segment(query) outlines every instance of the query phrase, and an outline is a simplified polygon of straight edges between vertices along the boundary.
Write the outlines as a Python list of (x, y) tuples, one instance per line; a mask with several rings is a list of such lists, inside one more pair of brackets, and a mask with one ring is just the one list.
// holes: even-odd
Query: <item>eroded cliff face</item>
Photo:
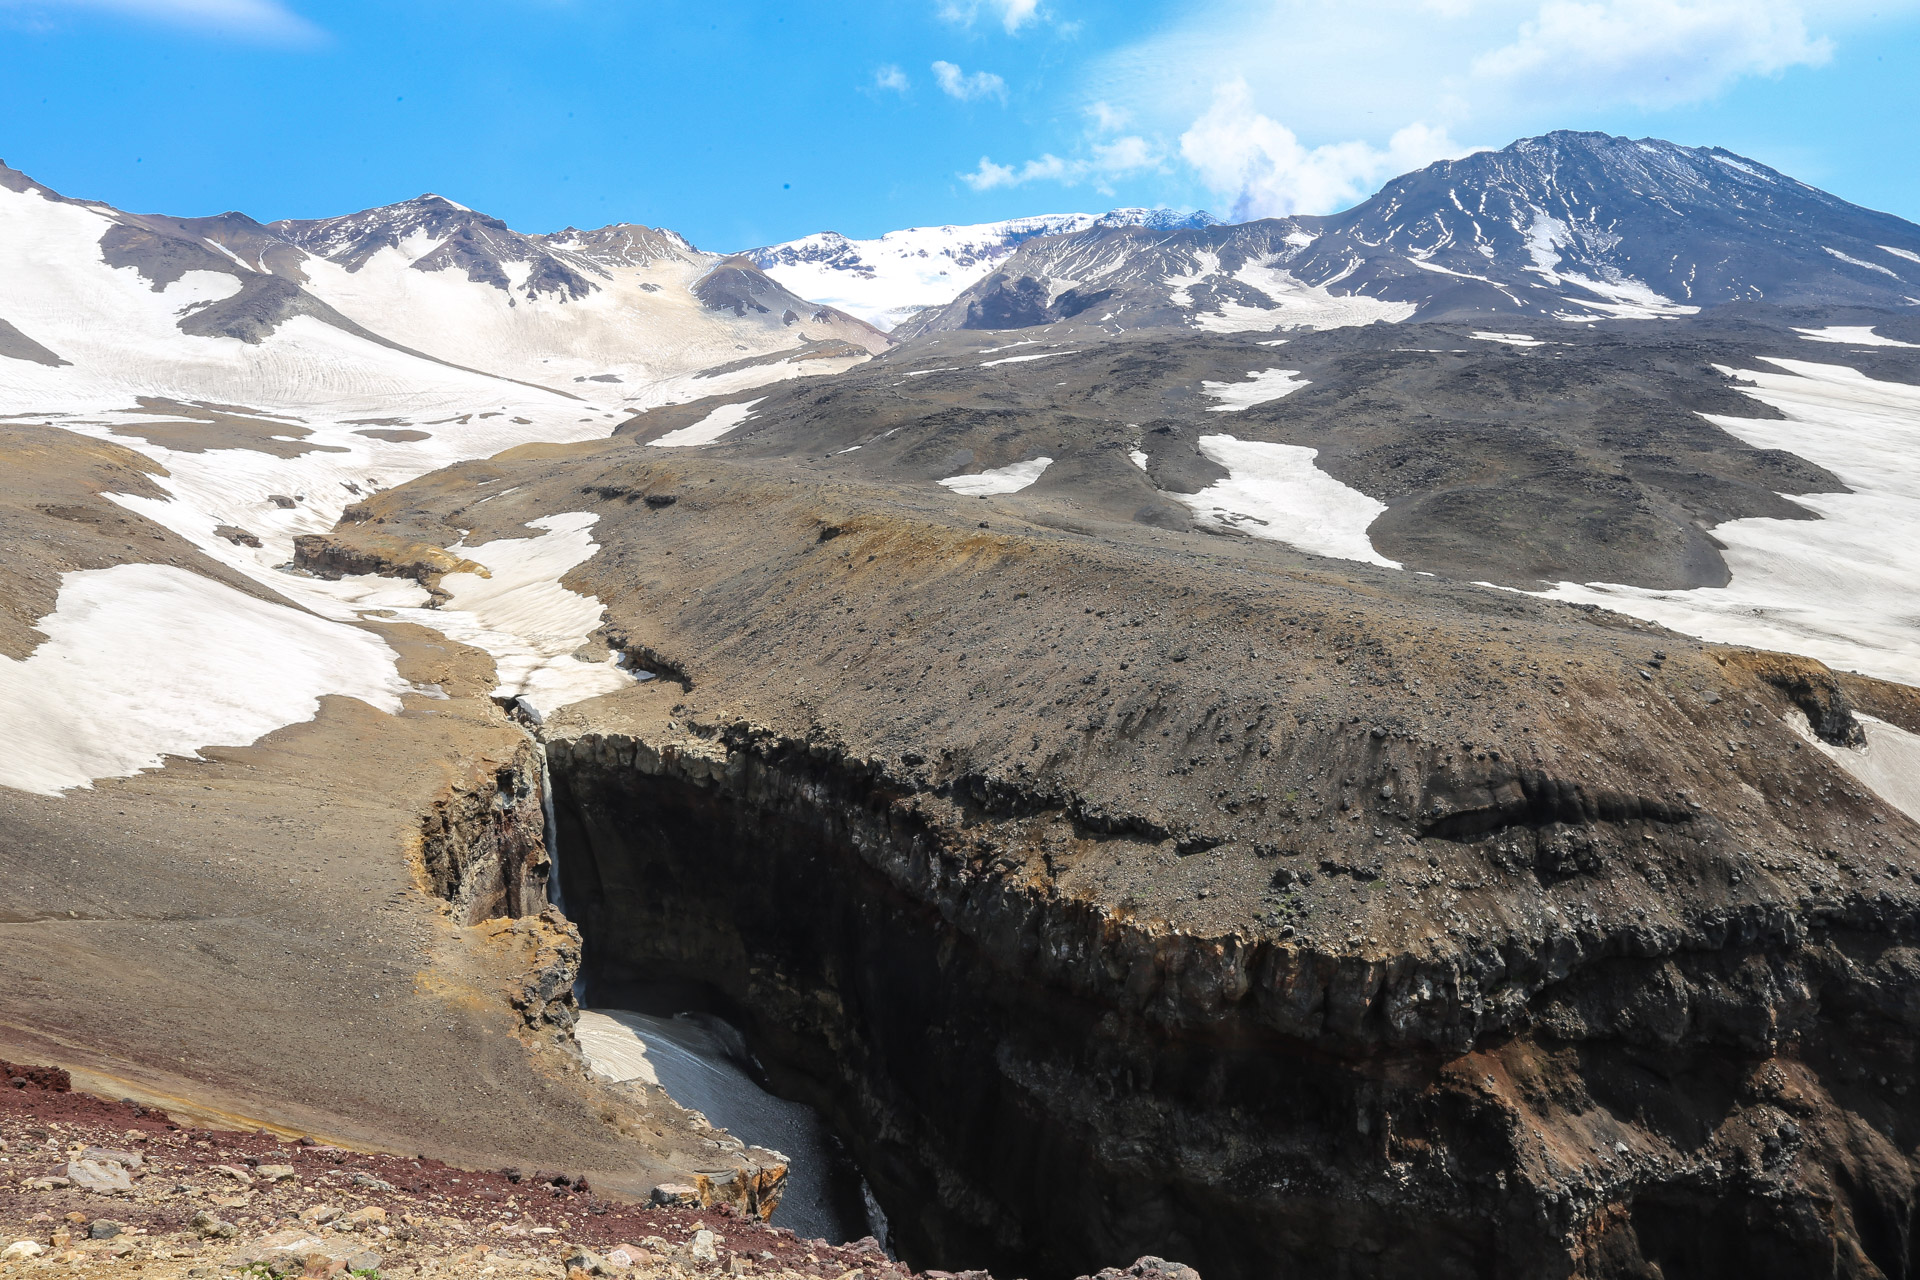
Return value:
[(528, 739), (505, 761), (475, 758), (465, 776), (452, 781), (422, 817), (416, 863), (425, 889), (448, 903), (461, 924), (470, 924), (496, 917), (518, 917), (538, 914), (547, 902), (550, 856), (546, 844), (541, 779), (544, 766), (539, 745)]
[(823, 1107), (851, 1139), (907, 1257), (921, 1264), (1067, 1276), (1149, 1252), (1189, 1259), (1209, 1278), (1328, 1274), (1388, 1277), (1908, 1275), (1920, 1109), (1906, 1092), (1920, 1022), (1913, 877), (1848, 857), (1832, 892), (1796, 893), (1768, 875), (1769, 845), (1682, 801), (1650, 803), (1375, 738), (1354, 766), (1371, 821), (1398, 822), (1408, 837), (1362, 869), (1308, 847), (1231, 850), (1275, 886), (1350, 878), (1381, 897), (1439, 878), (1468, 906), (1499, 906), (1472, 935), (1407, 919), (1399, 932), (1218, 930), (1171, 925), (1152, 905), (1087, 893), (1085, 875), (1100, 864), (1178, 854), (1176, 840), (1076, 809), (1072, 797), (914, 769), (740, 724), (704, 726), (681, 713), (607, 732), (563, 725), (552, 744), (568, 896), (588, 941), (592, 981), (670, 975), (712, 982), (742, 1009), (779, 1083)]

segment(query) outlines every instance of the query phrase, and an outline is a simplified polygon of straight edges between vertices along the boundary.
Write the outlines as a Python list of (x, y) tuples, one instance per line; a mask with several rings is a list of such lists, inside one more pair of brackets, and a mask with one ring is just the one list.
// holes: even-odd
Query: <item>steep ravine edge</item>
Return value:
[[(1884, 1083), (1910, 1072), (1920, 1017), (1913, 895), (1865, 889), (1818, 900), (1723, 903), (1668, 923), (1516, 920), (1504, 937), (1332, 950), (1267, 938), (1194, 935), (1056, 891), (1047, 867), (1115, 840), (1156, 843), (1121, 820), (1087, 821), (1068, 796), (995, 794), (977, 779), (946, 780), (739, 724), (653, 738), (589, 731), (549, 742), (569, 898), (591, 947), (589, 978), (665, 974), (708, 981), (736, 1003), (783, 1088), (818, 1105), (850, 1139), (910, 1262), (1065, 1277), (1150, 1252), (1190, 1261), (1212, 1280), (1291, 1273), (1394, 1277), (1905, 1276), (1914, 1262), (1916, 1100)], [(1466, 780), (1419, 759), (1395, 774), (1414, 813), (1448, 812), (1450, 796), (1520, 794), (1520, 821), (1432, 834), (1472, 845), (1494, 877), (1555, 875), (1562, 850), (1616, 871), (1651, 848), (1675, 877), (1724, 873), (1724, 835), (1664, 808), (1582, 799), (1493, 768)]]

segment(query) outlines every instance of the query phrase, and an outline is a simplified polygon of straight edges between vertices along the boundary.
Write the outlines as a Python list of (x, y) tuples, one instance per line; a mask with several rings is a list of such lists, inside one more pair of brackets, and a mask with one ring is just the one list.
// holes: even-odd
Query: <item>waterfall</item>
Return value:
[(549, 859), (547, 894), (549, 902), (565, 914), (566, 908), (560, 875), (558, 835), (553, 788), (551, 778), (551, 766), (545, 742), (534, 736), (541, 753), (540, 781), (544, 826), (544, 840)]

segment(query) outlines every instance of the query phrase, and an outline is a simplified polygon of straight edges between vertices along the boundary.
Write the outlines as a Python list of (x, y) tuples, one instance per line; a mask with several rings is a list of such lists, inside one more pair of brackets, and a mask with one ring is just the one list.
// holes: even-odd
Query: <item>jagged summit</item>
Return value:
[(949, 305), (914, 318), (902, 333), (1089, 321), (1113, 329), (1173, 325), (1233, 332), (1383, 321), (1508, 316), (1583, 322), (1670, 317), (1728, 303), (1905, 308), (1920, 305), (1920, 226), (1859, 207), (1726, 150), (1563, 130), (1433, 165), (1395, 179), (1369, 200), (1341, 214), (1183, 228), (1148, 238), (1129, 226), (1098, 226), (1024, 243)]

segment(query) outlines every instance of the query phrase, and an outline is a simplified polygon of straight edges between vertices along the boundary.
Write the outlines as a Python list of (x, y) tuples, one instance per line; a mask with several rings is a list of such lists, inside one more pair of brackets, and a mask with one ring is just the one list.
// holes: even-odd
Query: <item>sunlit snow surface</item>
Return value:
[(164, 755), (192, 756), (203, 746), (249, 744), (281, 727), (313, 718), (323, 695), (355, 696), (385, 711), (398, 711), (406, 683), (397, 676), (390, 648), (375, 634), (257, 599), (204, 576), (170, 565), (128, 564), (65, 574), (54, 613), (36, 623), (47, 638), (24, 662), (0, 656), (0, 785), (45, 794), (159, 766)]
[(760, 400), (719, 406), (696, 423), (667, 433), (648, 443), (658, 447), (689, 447), (711, 443), (745, 423)]
[[(380, 608), (488, 649), (497, 659), (503, 686), (544, 711), (630, 679), (612, 666), (571, 657), (598, 620), (598, 603), (561, 589), (556, 579), (594, 552), (585, 516), (557, 517), (543, 536), (486, 543), (465, 553), (496, 570), (493, 580), (449, 578), (450, 607), (426, 611), (427, 595), (410, 581), (368, 576), (332, 582), (286, 571), (296, 535), (331, 531), (349, 502), (440, 468), (533, 441), (566, 442), (602, 438), (632, 408), (679, 402), (828, 370), (829, 362), (778, 362), (702, 379), (688, 360), (737, 356), (732, 339), (689, 337), (655, 344), (657, 312), (625, 321), (595, 305), (541, 320), (523, 299), (513, 321), (488, 309), (497, 299), (459, 272), (423, 273), (375, 263), (357, 277), (308, 262), (316, 290), (379, 332), (383, 323), (465, 365), (499, 359), (514, 373), (534, 373), (542, 343), (552, 341), (558, 364), (596, 370), (615, 348), (644, 356), (663, 376), (644, 382), (565, 384), (564, 392), (455, 368), (358, 337), (309, 316), (293, 316), (258, 343), (185, 334), (176, 323), (183, 309), (232, 295), (240, 281), (221, 272), (191, 272), (158, 292), (135, 269), (107, 267), (99, 245), (112, 220), (87, 207), (0, 188), (0, 269), (7, 320), (69, 363), (58, 367), (0, 358), (0, 416), (113, 442), (161, 463), (164, 499), (108, 495), (309, 613), (262, 603), (183, 570), (132, 565), (102, 571), (114, 585), (160, 571), (201, 585), (126, 591), (96, 649), (152, 687), (138, 699), (111, 676), (52, 680), (42, 674), (93, 670), (51, 642), (6, 669), (0, 712), (10, 745), (33, 741), (47, 758), (31, 772), (0, 777), (0, 785), (56, 789), (135, 772), (208, 745), (239, 745), (313, 716), (317, 697), (338, 692), (397, 710), (396, 654), (365, 625)], [(288, 654), (329, 651), (373, 659), (379, 671), (319, 662), (288, 667), (171, 636), (198, 636), (183, 613), (194, 590), (210, 619), (227, 609), (248, 620), (232, 641), (272, 650), (260, 636), (280, 627)], [(286, 458), (247, 445), (247, 431), (210, 430), (204, 451), (171, 448), (142, 438), (140, 429), (192, 415), (211, 404), (249, 420), (260, 444), (296, 437), (311, 450)], [(55, 613), (36, 625), (72, 646), (104, 624), (97, 578), (66, 574)], [(459, 332), (434, 335), (423, 316), (458, 301), (460, 288), (479, 288), (486, 316), (471, 312)], [(703, 315), (688, 294), (667, 325), (686, 327)], [(262, 546), (240, 546), (214, 533), (223, 524), (249, 531)], [(140, 397), (165, 398), (185, 412), (140, 412)], [(36, 737), (13, 727), (19, 718), (54, 717)], [(129, 660), (126, 639), (151, 634), (160, 641)], [(421, 437), (385, 440), (370, 431)]]
[(605, 1013), (595, 1010), (581, 1010), (575, 1028), (575, 1037), (593, 1073), (618, 1082), (638, 1080), (657, 1087), (660, 1083), (654, 1067), (647, 1054), (647, 1046), (631, 1025)]
[(1024, 489), (1036, 482), (1053, 460), (1049, 457), (1038, 457), (993, 470), (941, 479), (938, 483), (962, 495), (980, 497), (1013, 493)]
[(1788, 711), (1786, 720), (1801, 737), (1890, 804), (1915, 819), (1920, 821), (1920, 736), (1868, 715), (1855, 713), (1867, 742), (1861, 747), (1834, 746), (1816, 736), (1804, 713), (1795, 708)]
[(1231, 412), (1242, 411), (1253, 406), (1282, 398), (1308, 385), (1309, 381), (1299, 377), (1299, 371), (1275, 368), (1262, 371), (1250, 371), (1242, 383), (1203, 381), (1202, 386), (1205, 394), (1222, 402), (1209, 408), (1213, 412)]
[(1593, 603), (1714, 641), (1806, 654), (1836, 667), (1920, 685), (1920, 386), (1874, 380), (1843, 366), (1773, 358), (1777, 371), (1737, 371), (1743, 392), (1785, 413), (1784, 421), (1708, 415), (1715, 424), (1756, 447), (1786, 450), (1828, 469), (1854, 492), (1795, 496), (1793, 501), (1821, 517), (1813, 520), (1743, 519), (1714, 527), (1732, 577), (1727, 587), (1662, 592), (1620, 585), (1562, 583), (1548, 594), (1558, 598)]
[(1920, 345), (1880, 336), (1872, 326), (1827, 326), (1819, 329), (1799, 328), (1794, 331), (1809, 340), (1844, 345), (1908, 348), (1920, 350)]
[(1317, 450), (1306, 447), (1245, 441), (1224, 434), (1199, 437), (1199, 452), (1229, 471), (1229, 475), (1195, 494), (1169, 493), (1170, 497), (1190, 507), (1200, 523), (1239, 531), (1254, 537), (1282, 542), (1304, 552), (1398, 568), (1400, 563), (1379, 556), (1368, 538), (1367, 529), (1386, 509), (1385, 505), (1331, 477), (1315, 465)]
[[(1309, 285), (1276, 264), (1277, 257), (1249, 262), (1231, 274), (1233, 279), (1265, 296), (1272, 305), (1264, 308), (1232, 300), (1224, 301), (1219, 311), (1197, 315), (1192, 324), (1204, 330), (1226, 333), (1298, 328), (1322, 329), (1406, 321), (1418, 309), (1414, 303), (1385, 301), (1358, 294), (1336, 295), (1325, 285)], [(1188, 287), (1204, 279), (1206, 274), (1185, 281)], [(1327, 285), (1340, 283), (1337, 277)]]

